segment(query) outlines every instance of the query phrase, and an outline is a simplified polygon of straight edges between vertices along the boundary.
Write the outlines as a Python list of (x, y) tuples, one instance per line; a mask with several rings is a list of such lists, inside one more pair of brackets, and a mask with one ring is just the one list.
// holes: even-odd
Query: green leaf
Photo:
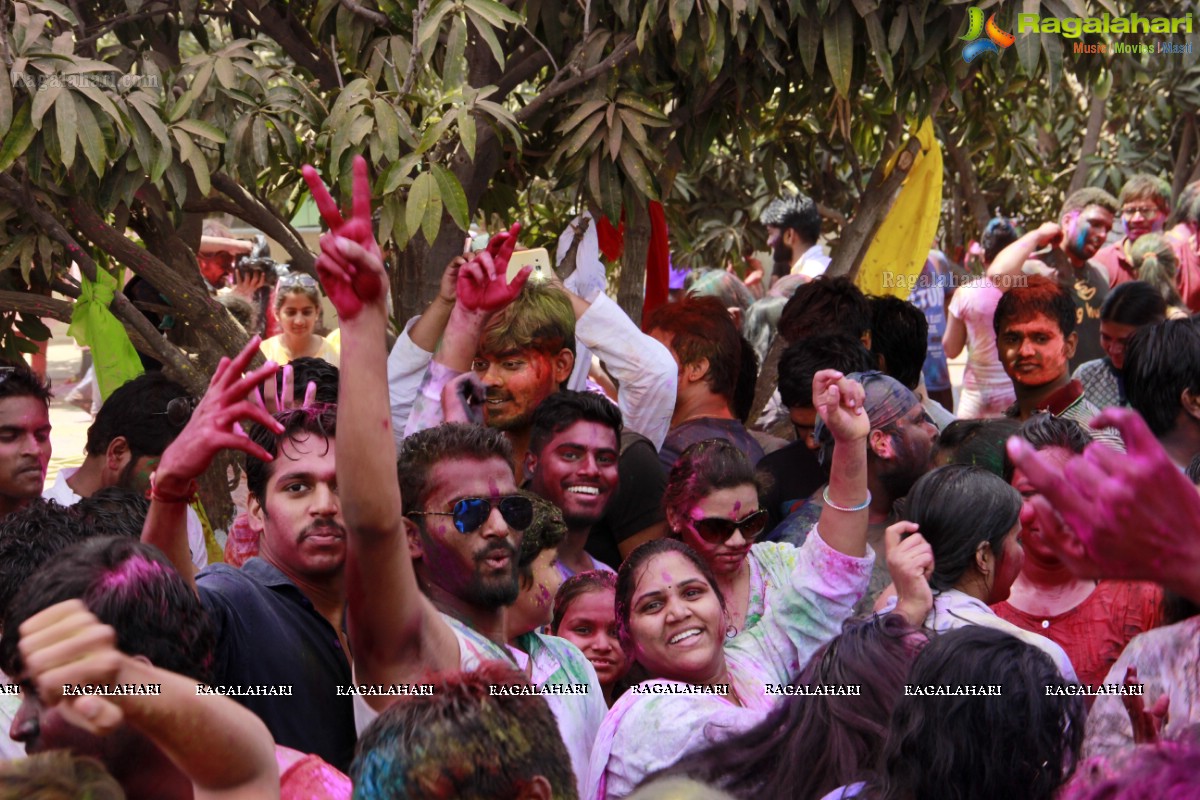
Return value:
[(44, 85), (34, 93), (32, 109), (32, 120), (36, 128), (41, 128), (43, 119), (46, 113), (52, 106), (62, 92), (62, 86), (55, 82)]
[(810, 77), (815, 76), (817, 54), (821, 39), (821, 25), (809, 22), (796, 25), (797, 38), (797, 46), (806, 72)]
[(232, 60), (227, 57), (218, 57), (215, 63), (215, 71), (218, 79), (222, 86), (229, 88), (236, 88), (237, 84), (236, 71)]
[(384, 156), (388, 162), (392, 162), (399, 158), (399, 123), (395, 112), (390, 104), (384, 99), (380, 97), (375, 97), (372, 102), (374, 113), (375, 125), (382, 145)]
[(119, 128), (125, 128), (125, 120), (122, 114), (107, 94), (106, 94), (97, 87), (89, 84), (85, 84), (79, 87), (80, 93), (97, 105), (103, 111), (110, 117)]
[(199, 192), (202, 197), (207, 197), (211, 191), (211, 179), (210, 172), (204, 152), (198, 147), (194, 147), (191, 155), (188, 159), (188, 163), (192, 166), (194, 176), (196, 180)]
[(486, 21), (481, 18), (472, 11), (468, 10), (468, 17), (478, 33), (487, 45), (498, 65), (503, 69), (505, 62), (504, 51), (496, 35), (494, 28)]
[(587, 118), (597, 111), (605, 108), (608, 104), (606, 100), (602, 99), (595, 99), (582, 102), (574, 112), (562, 123), (558, 126), (557, 131), (563, 133), (571, 130), (581, 124), (583, 120)]
[(7, 134), (0, 145), (0, 171), (5, 171), (24, 153), (35, 137), (37, 132), (31, 121), (30, 104), (22, 103), (15, 116)]
[(146, 98), (144, 94), (130, 95), (129, 102), (149, 128), (159, 145), (159, 152), (155, 155), (154, 162), (148, 166), (151, 181), (157, 183), (162, 177), (171, 162), (172, 148), (167, 127), (159, 115), (158, 111)]
[(476, 14), (488, 21), (494, 28), (504, 29), (506, 23), (515, 25), (523, 22), (524, 17), (494, 0), (462, 0), (467, 10)]
[(595, 133), (605, 118), (605, 112), (598, 110), (582, 124), (575, 128), (574, 132), (560, 144), (556, 151), (556, 155), (561, 155), (569, 157), (584, 150), (586, 145)]
[(24, 0), (25, 3), (32, 7), (43, 11), (47, 11), (68, 23), (74, 27), (78, 27), (79, 23), (77, 18), (70, 8), (61, 3), (50, 0)]
[[(616, 161), (622, 144), (623, 134), (623, 125), (619, 116), (615, 116), (609, 125), (606, 134), (609, 156), (611, 160)], [(610, 109), (615, 108), (615, 105), (610, 105)]]
[(426, 14), (422, 21), (416, 37), (416, 44), (423, 52), (428, 53), (427, 44), (438, 35), (441, 23), (445, 16), (454, 9), (455, 3), (451, 0), (439, 0)]
[(259, 168), (264, 168), (270, 165), (269, 134), (265, 121), (261, 116), (256, 115), (252, 123), (252, 138), (254, 162)]
[(215, 126), (201, 120), (193, 118), (187, 118), (174, 123), (174, 127), (179, 128), (199, 137), (204, 138), (219, 144), (224, 144), (227, 140), (225, 133)]
[(405, 213), (405, 223), (408, 231), (414, 232), (420, 228), (431, 201), (431, 196), (436, 190), (435, 180), (429, 172), (422, 172), (413, 182), (408, 195)]
[(831, 22), (824, 26), (823, 41), (826, 60), (832, 81), (839, 95), (849, 98), (853, 69), (853, 10), (849, 4), (843, 3), (835, 13)]
[(40, 342), (48, 340), (52, 335), (50, 329), (35, 316), (22, 313), (15, 326), (25, 337), (36, 342)]
[(103, 178), (108, 164), (107, 151), (105, 145), (103, 133), (98, 121), (89, 104), (83, 100), (76, 100), (75, 105), (78, 123), (77, 128), (77, 133), (81, 147), (96, 176)]
[(902, 46), (907, 27), (908, 10), (906, 6), (901, 5), (897, 8), (889, 29), (888, 38), (888, 48), (890, 53), (895, 54)]
[[(1017, 35), (1015, 45), (1019, 61), (1026, 74), (1032, 77), (1036, 71), (1041, 51), (1041, 34)], [(1041, 8), (1041, 0), (1024, 0), (1022, 13), (1031, 14), (1037, 14)]]
[(684, 29), (697, 0), (668, 0), (669, 4), (669, 16), (673, 38), (676, 42), (682, 38)]
[(628, 141), (622, 143), (620, 150), (620, 162), (626, 174), (641, 194), (652, 199), (657, 199), (657, 193), (655, 189), (652, 177), (641, 156)]
[(450, 92), (464, 85), (467, 80), (467, 64), (465, 56), (465, 51), (467, 36), (465, 14), (456, 14), (451, 23), (443, 63), (442, 87), (444, 92)]
[(472, 114), (470, 114), (468, 109), (462, 108), (458, 120), (458, 131), (462, 145), (469, 159), (473, 161), (475, 156), (477, 135), (477, 124)]
[(376, 194), (382, 197), (390, 196), (407, 181), (412, 170), (421, 161), (421, 155), (414, 153), (409, 153), (389, 166), (380, 177), (376, 186)]
[(431, 169), (438, 188), (439, 194), (446, 209), (457, 226), (464, 231), (468, 228), (470, 220), (469, 206), (465, 193), (457, 177), (448, 169), (440, 164), (434, 164)]
[[(12, 84), (10, 80), (0, 79), (0, 140), (6, 135), (13, 121), (13, 103)], [(8, 76), (0, 76), (2, 78)]]
[(894, 75), (892, 62), (882, 24), (877, 10), (872, 12), (864, 18), (870, 43), (883, 78), (889, 89), (893, 87), (894, 81)]

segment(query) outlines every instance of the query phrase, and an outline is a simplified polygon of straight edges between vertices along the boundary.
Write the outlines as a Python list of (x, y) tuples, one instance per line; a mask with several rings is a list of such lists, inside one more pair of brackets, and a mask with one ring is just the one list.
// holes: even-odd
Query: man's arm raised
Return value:
[(987, 269), (987, 277), (992, 279), (996, 286), (1004, 292), (1014, 284), (1008, 278), (1022, 274), (1026, 263), (1036, 251), (1049, 245), (1061, 243), (1063, 236), (1062, 228), (1057, 223), (1045, 223), (1037, 229), (1026, 234), (1002, 250)]
[(279, 366), (270, 361), (259, 369), (243, 374), (257, 352), (261, 339), (255, 335), (234, 359), (222, 358), (203, 397), (191, 415), (187, 425), (164, 452), (151, 478), (150, 506), (142, 532), (141, 540), (161, 550), (195, 590), (194, 571), (188, 540), (186, 511), (197, 478), (206, 471), (217, 454), (225, 448), (237, 450), (269, 462), (272, 456), (248, 438), (238, 423), (243, 420), (259, 423), (279, 433), (283, 428), (257, 400), (257, 387), (266, 378), (275, 374)]
[(814, 376), (813, 387), (814, 404), (826, 426), (830, 428), (834, 438), (830, 480), (825, 493), (826, 505), (821, 514), (818, 525), (820, 536), (830, 547), (852, 557), (861, 558), (867, 554), (867, 537), (870, 494), (868, 489), (866, 443), (870, 428), (869, 418), (863, 407), (865, 395), (862, 385), (835, 370), (821, 370)]
[(332, 198), (312, 167), (304, 167), (304, 176), (331, 232), (321, 237), (321, 253), (316, 264), (323, 285), (340, 316), (342, 334), (337, 442), (343, 457), (336, 460), (339, 500), (348, 534), (346, 574), (348, 625), (357, 681), (369, 684), (409, 683), (426, 670), (458, 669), (458, 645), (453, 633), (418, 586), (407, 543), (391, 425), (386, 373), (387, 278), (371, 225), (370, 191), (365, 160), (358, 156), (354, 163), (354, 198), (351, 219), (343, 220)]

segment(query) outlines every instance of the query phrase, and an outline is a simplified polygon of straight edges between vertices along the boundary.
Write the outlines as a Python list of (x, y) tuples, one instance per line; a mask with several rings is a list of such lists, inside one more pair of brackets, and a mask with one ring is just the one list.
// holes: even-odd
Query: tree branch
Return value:
[(242, 7), (253, 14), (258, 23), (249, 22), (278, 44), (297, 66), (310, 72), (318, 81), (322, 89), (327, 91), (337, 89), (340, 84), (340, 69), (335, 61), (331, 61), (327, 54), (301, 26), (291, 24), (291, 14), (282, 17), (267, 0), (242, 0)]
[(390, 21), (386, 15), (380, 12), (365, 8), (352, 0), (340, 0), (340, 5), (345, 8), (353, 14), (378, 26), (385, 27), (389, 25)]
[(419, 0), (413, 12), (413, 41), (408, 66), (400, 92), (401, 96), (406, 95), (410, 92), (416, 77), (417, 70), (419, 65), (420, 49), (417, 39), (417, 34), (429, 7), (429, 0)]
[(0, 306), (6, 310), (19, 312), (24, 315), (35, 316), (41, 318), (52, 318), (66, 323), (70, 323), (73, 304), (69, 302), (31, 293), (10, 291), (0, 291)]
[(211, 177), (213, 187), (229, 197), (237, 208), (234, 215), (256, 227), (280, 243), (291, 257), (294, 267), (301, 271), (315, 274), (315, 258), (299, 236), (290, 225), (281, 220), (268, 206), (255, 197), (237, 181), (223, 172), (214, 172)]
[[(580, 71), (576, 65), (570, 63), (557, 73), (548, 86), (543, 90), (527, 105), (513, 115), (520, 124), (526, 123), (551, 101), (581, 85), (586, 84), (610, 69), (615, 68), (636, 49), (636, 37), (630, 36), (617, 46), (609, 56), (590, 68)], [(566, 74), (574, 73), (574, 77), (565, 78)]]

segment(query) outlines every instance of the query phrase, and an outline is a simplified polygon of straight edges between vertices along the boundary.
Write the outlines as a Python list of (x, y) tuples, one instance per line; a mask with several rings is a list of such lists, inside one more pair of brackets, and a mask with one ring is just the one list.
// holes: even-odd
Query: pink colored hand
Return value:
[(250, 373), (242, 374), (257, 353), (261, 338), (256, 336), (251, 338), (244, 349), (232, 359), (222, 358), (203, 397), (193, 412), (185, 428), (163, 454), (157, 472), (160, 486), (164, 479), (186, 482), (198, 477), (208, 469), (216, 455), (223, 449), (235, 449), (265, 461), (272, 461), (271, 455), (248, 437), (238, 424), (241, 419), (262, 424), (278, 434), (284, 427), (271, 416), (260, 403), (257, 389), (260, 383), (278, 370), (278, 365), (271, 361)]
[(493, 313), (505, 307), (517, 297), (532, 271), (532, 267), (525, 268), (508, 284), (507, 279), (508, 262), (516, 246), (520, 223), (512, 225), (509, 231), (497, 234), (490, 239), (487, 248), (474, 254), (459, 270), (456, 289), (457, 300), (466, 310)]
[(834, 370), (821, 370), (814, 375), (813, 386), (814, 405), (836, 441), (851, 441), (865, 438), (870, 430), (870, 421), (863, 408), (865, 393), (861, 384), (844, 376), (841, 372)]
[(321, 237), (321, 253), (316, 264), (322, 285), (342, 320), (353, 320), (369, 305), (381, 305), (386, 309), (386, 288), (388, 284), (381, 251), (374, 235), (371, 214), (371, 197), (366, 160), (358, 155), (353, 164), (352, 214), (348, 220), (344, 219), (315, 169), (309, 165), (302, 166), (302, 172), (320, 212), (331, 231)]

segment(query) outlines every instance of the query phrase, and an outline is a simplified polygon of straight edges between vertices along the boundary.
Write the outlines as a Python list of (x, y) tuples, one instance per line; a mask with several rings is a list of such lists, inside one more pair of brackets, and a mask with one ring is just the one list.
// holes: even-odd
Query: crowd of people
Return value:
[[(726, 269), (689, 277), (686, 291), (636, 324), (596, 286), (508, 274), (519, 225), (446, 265), (436, 299), (394, 337), (389, 334), (389, 281), (373, 228), (365, 161), (356, 159), (352, 213), (344, 218), (312, 167), (303, 171), (327, 227), (313, 277), (238, 277), (266, 334), (220, 364), (199, 399), (153, 369), (119, 388), (97, 409), (82, 465), (44, 483), (51, 450), (50, 385), (22, 363), (0, 365), (0, 709), (0, 798), (625, 798), (1149, 798), (1193, 796), (1200, 783), (1196, 657), (1200, 621), (1200, 328), (1200, 184), (1189, 187), (1174, 208), (1160, 179), (1136, 175), (1117, 198), (1092, 188), (1068, 196), (1059, 220), (1025, 232), (999, 217), (981, 233), (985, 274), (960, 282), (939, 252), (909, 298), (865, 296), (849, 279), (828, 277), (816, 204), (802, 195), (776, 199), (761, 216), (777, 267), (744, 282)], [(230, 450), (241, 458), (245, 484), (223, 553), (207, 528), (197, 483)], [(940, 376), (965, 348), (968, 364), (957, 403)], [(340, 324), (333, 341), (314, 332), (326, 297)]]

